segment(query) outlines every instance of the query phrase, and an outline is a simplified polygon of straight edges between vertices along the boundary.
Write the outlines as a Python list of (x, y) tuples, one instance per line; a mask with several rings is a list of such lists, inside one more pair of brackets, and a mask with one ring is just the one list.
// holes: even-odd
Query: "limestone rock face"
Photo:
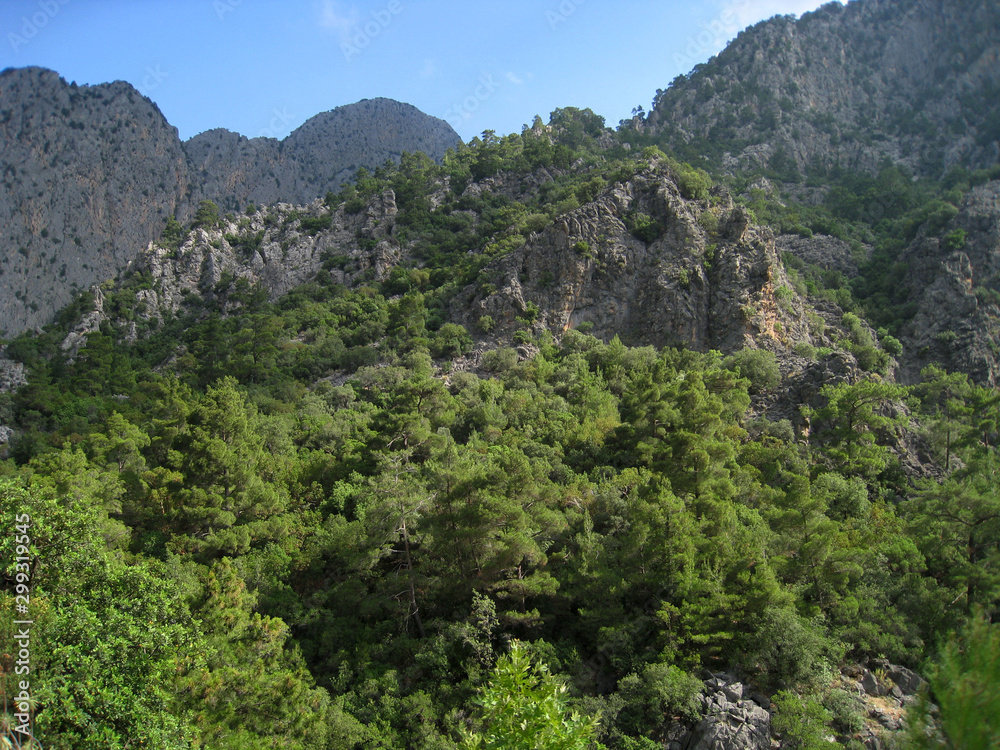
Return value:
[(1000, 155), (999, 103), (994, 93), (1000, 82), (1000, 5), (989, 0), (868, 0), (842, 4), (833, 1), (800, 18), (777, 16), (743, 31), (722, 53), (659, 93), (644, 127), (664, 133), (678, 154), (692, 144), (701, 153), (717, 153), (719, 166), (731, 170), (766, 166), (788, 177), (816, 166), (877, 172), (885, 159), (926, 175), (939, 176), (958, 163), (975, 168), (993, 166)]
[(994, 181), (975, 188), (968, 196), (958, 215), (939, 234), (921, 233), (901, 255), (900, 261), (908, 269), (904, 280), (914, 315), (901, 332), (900, 338), (906, 348), (904, 379), (915, 382), (921, 369), (932, 361), (942, 363), (947, 369), (965, 372), (980, 384), (994, 386), (1000, 383), (1000, 182)]
[(43, 68), (23, 68), (0, 72), (0, 228), (5, 239), (0, 254), (0, 336), (11, 337), (30, 327), (48, 323), (56, 311), (71, 302), (76, 292), (115, 277), (140, 250), (161, 235), (168, 215), (188, 222), (202, 199), (214, 200), (224, 212), (242, 210), (250, 203), (271, 204), (283, 201), (304, 205), (338, 187), (361, 167), (373, 168), (405, 152), (423, 151), (435, 159), (461, 140), (448, 124), (405, 104), (385, 99), (366, 100), (314, 116), (283, 140), (245, 137), (225, 130), (208, 131), (183, 143), (154, 103), (124, 82), (80, 87)]
[(176, 133), (153, 103), (124, 82), (92, 86), (69, 85), (54, 72), (38, 68), (4, 71), (0, 76), (0, 225), (5, 240), (0, 251), (0, 335), (11, 337), (27, 328), (49, 321), (54, 312), (71, 301), (76, 291), (114, 276), (142, 245), (162, 231), (166, 217), (181, 209), (190, 184), (186, 157)]
[[(136, 295), (140, 316), (149, 321), (180, 310), (189, 296), (221, 299), (225, 310), (228, 294), (242, 282), (263, 289), (272, 300), (322, 273), (329, 273), (333, 281), (350, 286), (363, 277), (384, 280), (401, 259), (401, 246), (393, 234), (397, 208), (392, 190), (372, 198), (365, 209), (357, 214), (347, 214), (343, 207), (332, 212), (320, 200), (304, 207), (281, 203), (211, 230), (197, 229), (190, 232), (176, 251), (152, 241), (127, 270), (124, 284), (130, 277), (143, 276), (147, 281)], [(326, 218), (330, 227), (314, 232), (302, 231), (303, 219)], [(333, 255), (341, 260), (334, 268), (324, 271), (323, 265)], [(85, 317), (101, 317), (99, 310)]]
[(731, 351), (747, 345), (789, 351), (795, 342), (812, 340), (802, 301), (791, 292), (770, 231), (753, 225), (745, 211), (720, 192), (710, 200), (685, 199), (669, 171), (655, 168), (610, 188), (591, 202), (557, 219), (554, 224), (528, 238), (525, 245), (488, 266), (489, 283), (467, 287), (455, 300), (456, 315), (473, 331), (485, 315), (495, 322), (497, 335), (511, 335), (517, 328), (547, 329), (557, 336), (578, 327), (608, 340), (616, 334), (627, 344), (684, 345), (694, 349)]
[(701, 696), (704, 714), (702, 719), (692, 730), (683, 746), (684, 750), (766, 750), (771, 747), (770, 722), (770, 713), (751, 697), (744, 685), (731, 676), (723, 674), (714, 676), (705, 682), (705, 693)]

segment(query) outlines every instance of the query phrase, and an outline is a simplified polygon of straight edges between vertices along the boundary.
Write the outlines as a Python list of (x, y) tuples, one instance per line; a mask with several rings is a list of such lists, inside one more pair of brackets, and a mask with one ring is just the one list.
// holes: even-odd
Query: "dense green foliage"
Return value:
[(1000, 682), (1000, 627), (984, 618), (978, 611), (966, 624), (962, 631), (949, 637), (937, 658), (930, 664), (929, 673), (934, 699), (939, 705), (940, 721), (930, 718), (931, 706), (926, 696), (911, 726), (910, 735), (914, 748), (933, 748), (940, 747), (984, 750), (1000, 746), (1000, 693), (995, 689)]
[[(487, 353), (477, 373), (455, 367), (477, 334), (447, 320), (447, 303), (490, 260), (645, 163), (618, 144), (599, 148), (604, 122), (586, 110), (554, 112), (551, 138), (539, 125), (503, 139), (489, 133), (436, 164), (416, 155), (367, 175), (326, 201), (354, 213), (388, 186), (396, 192), (400, 224), (415, 242), (416, 260), (383, 282), (341, 287), (324, 274), (272, 304), (261, 291), (228, 279), (156, 325), (136, 311), (136, 293), (152, 281), (137, 275), (106, 293), (114, 316), (71, 361), (58, 345), (87, 299), (46, 332), (12, 341), (8, 351), (30, 368), (30, 383), (1, 405), (19, 435), (0, 470), (0, 513), (8, 530), (20, 512), (32, 515), (32, 606), (36, 624), (36, 724), (46, 732), (45, 748), (372, 748), (509, 747), (507, 737), (528, 731), (546, 747), (652, 747), (673, 720), (696, 716), (700, 669), (736, 667), (776, 698), (778, 722), (800, 747), (813, 747), (834, 716), (813, 695), (840, 661), (878, 655), (915, 666), (934, 653), (942, 634), (1000, 606), (1000, 496), (996, 482), (997, 393), (932, 367), (912, 390), (888, 383), (873, 360), (867, 380), (824, 386), (825, 407), (807, 412), (809, 434), (748, 411), (752, 399), (776, 387), (779, 368), (765, 352), (720, 353), (628, 347), (569, 330), (561, 340), (519, 331), (532, 356), (501, 348)], [(543, 168), (554, 178), (516, 201), (499, 191), (462, 197), (468, 182)], [(910, 481), (899, 462), (900, 436), (919, 432), (938, 455), (939, 478)], [(706, 198), (710, 183), (705, 172), (667, 160), (689, 198)], [(856, 357), (882, 355), (856, 316), (843, 322)], [(11, 612), (14, 571), (5, 570), (3, 612)], [(652, 239), (657, 227), (636, 215), (632, 233)], [(196, 225), (218, 224), (217, 208), (203, 204)], [(2, 664), (6, 694), (15, 693), (9, 662)], [(130, 322), (144, 335), (129, 345), (123, 335)], [(311, 217), (302, 231), (321, 232), (325, 219)], [(941, 674), (962, 662), (946, 649)]]

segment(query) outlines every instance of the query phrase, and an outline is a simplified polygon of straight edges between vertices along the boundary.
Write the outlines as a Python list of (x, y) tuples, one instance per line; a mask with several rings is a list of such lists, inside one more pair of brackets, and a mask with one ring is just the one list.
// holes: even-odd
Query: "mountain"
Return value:
[(843, 5), (834, 1), (796, 20), (793, 16), (776, 17), (743, 31), (723, 52), (658, 93), (644, 127), (684, 158), (702, 158), (729, 171), (769, 167), (787, 176), (826, 173), (833, 169), (876, 171), (887, 161), (907, 167), (916, 174), (940, 176), (953, 167), (982, 168), (996, 163), (1000, 154), (1000, 6), (987, 0), (864, 0)]
[(202, 196), (215, 196), (221, 207), (230, 210), (243, 208), (248, 202), (270, 204), (282, 201), (303, 204), (336, 190), (362, 167), (372, 169), (390, 158), (398, 161), (403, 152), (419, 151), (438, 158), (461, 141), (453, 129), (444, 121), (424, 114), (413, 106), (388, 99), (379, 98), (346, 105), (312, 117), (281, 141), (269, 138), (249, 138), (223, 129), (211, 130), (195, 136), (184, 143), (184, 149), (195, 169)]
[[(991, 124), (997, 67), (995, 9), (982, 3), (861, 0), (796, 19), (776, 18), (748, 30), (717, 58), (658, 94), (655, 110), (611, 129), (591, 110), (566, 107), (512, 135), (487, 132), (436, 160), (417, 151), (338, 187), (335, 161), (439, 132), (403, 105), (377, 100), (316, 117), (282, 143), (212, 130), (144, 162), (165, 123), (144, 99), (140, 127), (129, 118), (129, 87), (114, 83), (65, 108), (116, 130), (118, 154), (77, 115), (68, 125), (91, 169), (142, 161), (152, 180), (176, 167), (180, 180), (149, 219), (179, 214), (159, 236), (134, 246), (122, 273), (81, 293), (47, 325), (0, 346), (0, 513), (22, 539), (36, 631), (30, 707), (49, 747), (79, 748), (81, 737), (99, 737), (103, 747), (441, 748), (526, 745), (684, 750), (904, 746), (911, 740), (992, 748), (997, 742), (1000, 591), (1000, 171)], [(18, 218), (59, 185), (76, 155), (32, 135), (18, 153)], [(27, 132), (61, 132), (47, 101), (20, 117)], [(114, 182), (99, 205), (119, 204), (156, 185)], [(341, 128), (358, 133), (353, 147), (330, 154)]]
[[(956, 470), (992, 454), (999, 408), (993, 391), (952, 377), (912, 391), (893, 383), (900, 343), (806, 286), (788, 253), (810, 264), (843, 254), (839, 239), (783, 243), (724, 187), (659, 152), (612, 146), (589, 112), (561, 112), (548, 127), (470, 144), (437, 163), (415, 155), (309, 205), (256, 206), (238, 215), (201, 217), (186, 232), (152, 241), (118, 280), (85, 294), (46, 331), (12, 341), (4, 379), (18, 391), (0, 401), (12, 472), (29, 472), (37, 496), (4, 506), (47, 521), (49, 497), (70, 497), (84, 550), (58, 547), (33, 584), (54, 591), (64, 629), (45, 632), (55, 643), (78, 637), (77, 621), (133, 597), (95, 638), (122, 641), (100, 673), (116, 677), (62, 704), (45, 703), (37, 710), (68, 748), (83, 722), (167, 748), (240, 730), (244, 746), (448, 747), (457, 710), (475, 703), (491, 672), (503, 669), (504, 639), (566, 644), (557, 672), (575, 676), (581, 712), (601, 714), (601, 742), (610, 749), (646, 746), (765, 748), (794, 737), (797, 701), (813, 701), (815, 733), (850, 747), (898, 730), (922, 680), (903, 664), (920, 665), (937, 633), (966, 620), (969, 608), (948, 605), (967, 595), (975, 606), (996, 600), (995, 555), (970, 558), (966, 524), (997, 522), (993, 494), (955, 519), (939, 512), (936, 478), (954, 463), (953, 483), (990, 480)], [(150, 579), (123, 592), (117, 570), (80, 585), (64, 561), (84, 567), (109, 545), (130, 550), (126, 569)], [(952, 217), (972, 240), (997, 183), (987, 183)], [(78, 665), (60, 660), (38, 680), (82, 678)], [(128, 645), (140, 630), (166, 639), (162, 654)], [(138, 704), (156, 686), (177, 697), (170, 704)], [(914, 251), (935, 235), (925, 227), (914, 236)]]
[(201, 200), (215, 200), (225, 210), (240, 208), (252, 201), (272, 203), (282, 199), (303, 203), (337, 188), (360, 167), (372, 168), (407, 151), (423, 151), (435, 159), (461, 141), (447, 123), (423, 114), (414, 107), (385, 99), (367, 100), (315, 116), (284, 139), (248, 138), (224, 130), (208, 131), (183, 143), (154, 103), (123, 82), (90, 86), (67, 84), (57, 73), (40, 68), (6, 69), (0, 76), (0, 221), (6, 241), (0, 259), (0, 333), (11, 335), (51, 320), (55, 311), (69, 302), (77, 291), (117, 275), (136, 251), (162, 232), (167, 216), (189, 221)]
[(139, 248), (162, 231), (166, 217), (186, 211), (193, 193), (188, 160), (179, 138), (154, 104), (123, 82), (84, 87), (68, 84), (52, 71), (32, 68), (4, 71), (0, 76), (0, 170), (3, 176), (0, 188), (0, 220), (5, 242), (0, 254), (0, 296), (0, 330), (9, 335), (47, 321), (81, 289), (114, 276)]
[(825, 291), (842, 307), (867, 317), (906, 345), (900, 377), (913, 384), (924, 366), (937, 361), (972, 375), (979, 383), (995, 384), (1000, 376), (1000, 289), (996, 243), (1000, 222), (992, 197), (1000, 167), (1000, 5), (982, 0), (869, 0), (845, 4), (832, 2), (800, 18), (776, 17), (745, 30), (721, 53), (657, 93), (650, 113), (622, 123), (619, 136), (634, 145), (652, 144), (702, 167), (728, 183), (761, 222), (771, 226), (783, 251), (814, 284), (836, 286)]

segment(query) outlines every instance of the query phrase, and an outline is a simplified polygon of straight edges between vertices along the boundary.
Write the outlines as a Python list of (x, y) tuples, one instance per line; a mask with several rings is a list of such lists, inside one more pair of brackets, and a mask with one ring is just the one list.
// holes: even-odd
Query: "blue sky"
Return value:
[(452, 124), (466, 141), (488, 128), (502, 134), (517, 132), (537, 114), (545, 118), (558, 106), (590, 107), (614, 126), (638, 105), (648, 108), (656, 91), (719, 51), (740, 29), (776, 14), (802, 14), (823, 4), (818, 0), (507, 0), (503, 2), (416, 0), (4, 0), (0, 6), (0, 68), (42, 65), (81, 85), (125, 79), (154, 101), (184, 139), (218, 126), (248, 135), (282, 138), (314, 114), (362, 99), (384, 96), (407, 102)]

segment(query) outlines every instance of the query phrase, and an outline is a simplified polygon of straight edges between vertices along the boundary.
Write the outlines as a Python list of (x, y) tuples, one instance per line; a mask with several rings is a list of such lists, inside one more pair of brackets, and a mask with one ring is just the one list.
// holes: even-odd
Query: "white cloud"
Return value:
[(512, 72), (507, 72), (506, 75), (507, 80), (513, 84), (518, 85), (522, 85), (525, 81)]
[(434, 61), (430, 59), (427, 59), (419, 73), (419, 77), (422, 79), (428, 79), (434, 76), (436, 72), (436, 66)]
[(336, 32), (346, 38), (359, 23), (360, 17), (358, 9), (352, 6), (344, 11), (336, 0), (324, 0), (320, 14), (320, 26)]

